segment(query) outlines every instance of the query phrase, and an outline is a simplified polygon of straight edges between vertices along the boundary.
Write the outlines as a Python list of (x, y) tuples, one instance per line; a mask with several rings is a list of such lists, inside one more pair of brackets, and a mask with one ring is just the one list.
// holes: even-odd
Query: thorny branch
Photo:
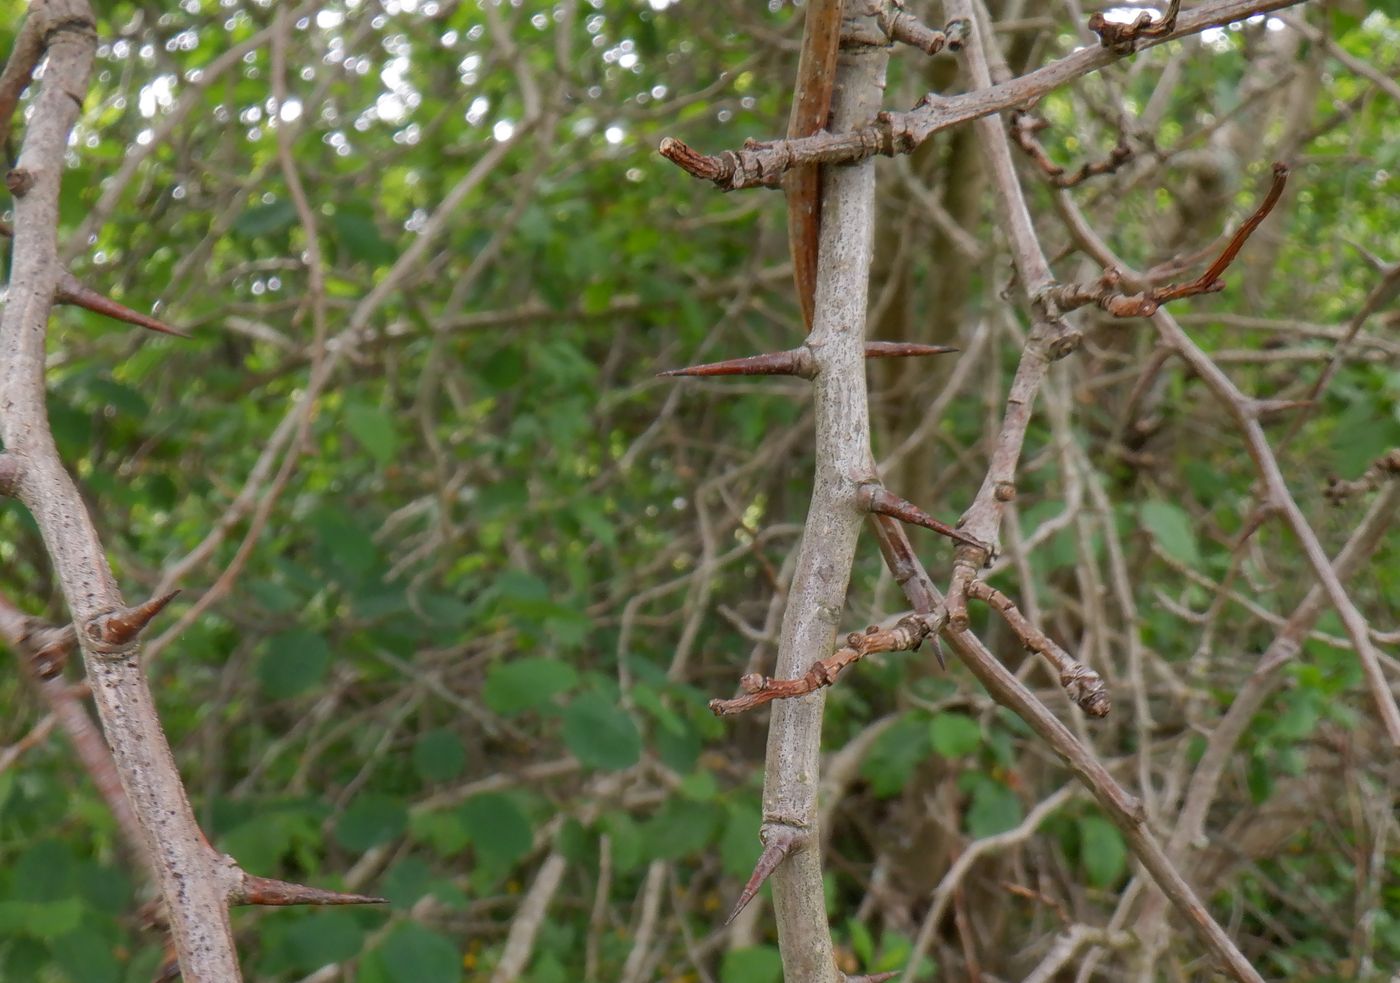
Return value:
[(710, 700), (710, 709), (718, 716), (732, 715), (750, 710), (776, 699), (787, 699), (804, 695), (822, 687), (832, 685), (840, 673), (850, 665), (873, 653), (900, 651), (917, 651), (925, 637), (938, 627), (932, 619), (910, 614), (888, 629), (870, 625), (864, 632), (851, 632), (846, 639), (846, 645), (828, 657), (814, 662), (804, 675), (796, 679), (776, 679), (758, 674), (749, 674), (741, 677), (740, 684), (746, 695), (728, 700)]
[(1052, 287), (1044, 292), (1045, 301), (1063, 312), (1093, 304), (1116, 317), (1150, 317), (1162, 304), (1187, 297), (1224, 290), (1225, 282), (1221, 278), (1249, 238), (1276, 205), (1287, 182), (1288, 166), (1275, 162), (1271, 187), (1262, 202), (1234, 234), (1215, 261), (1196, 279), (1184, 284), (1171, 284), (1153, 288), (1145, 293), (1126, 295), (1118, 290), (1123, 274), (1115, 268), (1109, 268), (1096, 284), (1066, 284)]
[[(0, 319), (0, 436), (5, 448), (0, 484), (26, 507), (35, 520), (73, 618), (72, 636), (79, 647), (114, 765), (83, 754), (100, 785), (102, 772), (115, 771), (161, 890), (183, 977), (190, 983), (230, 983), (241, 978), (228, 916), (228, 904), (275, 897), (277, 903), (332, 903), (361, 903), (372, 900), (252, 878), (210, 845), (197, 824), (154, 705), (139, 654), (140, 633), (170, 599), (169, 593), (132, 608), (125, 605), (86, 505), (60, 459), (48, 424), (45, 401), (45, 337), (52, 304), (63, 297), (68, 278), (57, 257), (59, 183), (69, 136), (86, 92), (96, 45), (93, 15), (85, 0), (35, 0), (7, 68), (0, 75), (0, 109), (7, 129), (14, 105), (41, 54), (46, 56), (43, 82), (34, 99), (19, 159), (6, 180), (16, 197), (9, 295)], [(30, 645), (31, 631), (18, 640)]]
[[(904, 113), (881, 112), (867, 125), (839, 133), (822, 133), (809, 137), (749, 143), (744, 149), (705, 156), (673, 137), (664, 138), (659, 148), (662, 155), (695, 177), (711, 181), (723, 191), (774, 185), (786, 171), (809, 164), (851, 163), (878, 155), (891, 156), (910, 153), (934, 134), (960, 124), (1007, 110), (1025, 107), (1052, 90), (1122, 58), (1133, 52), (1100, 47), (1083, 49), (1028, 74), (996, 86), (949, 97), (929, 94), (921, 105)], [(1295, 5), (1302, 0), (1218, 0), (1184, 12), (1166, 34), (1145, 36), (1138, 49), (1189, 36), (1251, 16)]]

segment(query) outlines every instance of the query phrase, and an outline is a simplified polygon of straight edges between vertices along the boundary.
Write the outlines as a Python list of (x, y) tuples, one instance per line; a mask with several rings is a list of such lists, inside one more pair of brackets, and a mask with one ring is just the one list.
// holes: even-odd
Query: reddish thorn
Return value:
[(245, 874), (242, 879), (241, 892), (231, 899), (233, 903), (245, 905), (274, 906), (309, 905), (327, 906), (332, 905), (383, 904), (388, 902), (386, 898), (326, 890), (274, 879)]
[(151, 599), (137, 606), (124, 608), (113, 612), (100, 619), (97, 624), (89, 628), (89, 633), (103, 642), (114, 645), (123, 645), (135, 638), (156, 615), (181, 592), (177, 589), (160, 597)]
[(908, 357), (916, 357), (959, 352), (957, 348), (949, 346), (923, 344), (907, 342), (877, 341), (870, 341), (865, 343), (865, 354), (867, 358)]
[(989, 552), (987, 545), (962, 532), (935, 519), (911, 503), (890, 492), (882, 486), (876, 486), (869, 493), (869, 510), (929, 529), (963, 544)]
[(804, 349), (785, 351), (692, 366), (660, 372), (658, 375), (667, 377), (676, 376), (759, 375), (804, 375), (810, 366), (810, 355)]
[(768, 835), (764, 848), (755, 865), (754, 869), (739, 898), (724, 924), (729, 925), (756, 895), (763, 884), (772, 874), (798, 843), (799, 835), (796, 831), (785, 827), (779, 827)]
[(158, 319), (125, 306), (85, 286), (70, 274), (63, 274), (56, 295), (56, 302), (72, 304), (105, 316), (161, 333), (186, 338), (190, 336)]

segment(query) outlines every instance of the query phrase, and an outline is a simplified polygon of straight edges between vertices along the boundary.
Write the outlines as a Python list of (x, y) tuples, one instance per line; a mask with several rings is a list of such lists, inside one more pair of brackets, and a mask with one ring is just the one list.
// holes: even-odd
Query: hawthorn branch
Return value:
[[(740, 150), (705, 156), (672, 137), (662, 139), (660, 153), (695, 177), (711, 181), (724, 191), (773, 186), (787, 170), (813, 164), (855, 163), (877, 155), (890, 156), (910, 153), (934, 134), (966, 122), (1008, 110), (1029, 106), (1051, 91), (1123, 58), (1132, 52), (1086, 47), (1039, 69), (999, 85), (949, 97), (928, 94), (916, 108), (902, 113), (884, 112), (866, 117), (872, 122), (852, 130), (794, 139), (752, 142)], [(1216, 0), (1181, 14), (1169, 33), (1142, 38), (1137, 51), (1261, 14), (1295, 5), (1303, 0)]]
[(1111, 266), (1095, 284), (1065, 284), (1048, 288), (1043, 295), (1045, 302), (1064, 312), (1092, 304), (1117, 317), (1151, 317), (1163, 303), (1187, 297), (1221, 291), (1226, 287), (1222, 276), (1249, 238), (1276, 205), (1287, 182), (1288, 166), (1277, 162), (1273, 166), (1273, 182), (1263, 201), (1235, 233), (1217, 258), (1201, 276), (1188, 283), (1159, 286), (1142, 293), (1127, 295), (1118, 290), (1123, 273)]
[(986, 603), (999, 613), (1026, 648), (1042, 656), (1058, 674), (1060, 683), (1072, 700), (1089, 716), (1100, 718), (1107, 716), (1111, 709), (1111, 700), (1103, 681), (1097, 672), (1074, 659), (1027, 619), (1008, 596), (978, 579), (968, 586), (968, 596)]
[[(123, 792), (135, 816), (164, 901), (183, 978), (190, 983), (234, 983), (241, 978), (228, 913), (229, 902), (245, 896), (245, 873), (210, 846), (197, 824), (154, 705), (140, 659), (140, 632), (170, 597), (131, 607), (124, 603), (88, 510), (59, 456), (47, 419), (45, 396), (45, 340), (51, 309), (65, 277), (57, 252), (59, 184), (69, 136), (86, 92), (96, 46), (93, 18), (87, 0), (35, 0), (28, 14), (48, 58), (15, 170), (24, 174), (23, 193), (15, 199), (14, 254), (7, 302), (0, 319), (0, 437), (6, 449), (9, 490), (33, 515), (67, 603), (95, 703)], [(11, 61), (32, 57), (24, 48)]]
[(1281, 515), (1299, 543), (1323, 591), (1339, 616), (1352, 643), (1385, 730), (1391, 742), (1400, 748), (1400, 708), (1380, 665), (1380, 657), (1370, 636), (1369, 626), (1339, 580), (1309, 523), (1291, 494), (1259, 419), (1259, 402), (1245, 396), (1234, 383), (1195, 343), (1165, 310), (1158, 310), (1153, 319), (1161, 339), (1181, 356), (1212, 392), (1234, 420), (1265, 489), (1265, 502)]

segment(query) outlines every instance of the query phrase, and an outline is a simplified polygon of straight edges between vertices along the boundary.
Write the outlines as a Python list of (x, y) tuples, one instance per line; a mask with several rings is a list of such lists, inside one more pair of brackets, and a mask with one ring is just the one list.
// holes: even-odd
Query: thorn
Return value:
[(892, 980), (901, 975), (901, 970), (895, 970), (872, 974), (845, 977), (846, 983), (886, 983), (886, 981)]
[[(682, 376), (756, 375), (793, 375), (810, 379), (816, 375), (816, 367), (810, 350), (804, 347), (785, 351), (692, 366), (660, 372), (659, 376), (667, 377)], [(865, 357), (872, 358), (916, 357), (957, 352), (955, 347), (905, 342), (873, 341), (865, 343)]]
[(158, 319), (125, 306), (87, 287), (66, 271), (61, 275), (55, 297), (56, 302), (76, 305), (99, 314), (165, 334), (186, 338), (191, 336)]
[(1306, 399), (1292, 400), (1286, 399), (1267, 398), (1250, 400), (1249, 408), (1256, 418), (1297, 409), (1312, 409), (1316, 404), (1314, 400)]
[(868, 510), (895, 518), (907, 523), (918, 525), (936, 532), (956, 541), (990, 553), (988, 546), (980, 541), (962, 532), (935, 519), (911, 503), (890, 492), (881, 485), (867, 485)]
[(951, 346), (931, 345), (910, 342), (870, 341), (865, 343), (865, 354), (867, 358), (910, 357), (916, 357), (959, 352), (957, 348)]
[(173, 952), (168, 952), (164, 958), (162, 963), (153, 979), (153, 983), (173, 983), (180, 978), (180, 970), (177, 958)]
[(947, 672), (947, 665), (944, 653), (940, 642), (936, 634), (930, 633), (925, 639), (930, 643), (932, 650), (941, 670)]
[(750, 877), (731, 912), (724, 922), (726, 926), (732, 923), (758, 892), (764, 883), (799, 842), (799, 832), (786, 826), (779, 826), (767, 835), (763, 850)]
[(274, 879), (245, 874), (242, 878), (241, 891), (230, 900), (233, 904), (269, 906), (316, 905), (321, 906), (389, 903), (386, 898), (327, 890)]
[(134, 639), (158, 613), (181, 592), (177, 589), (159, 597), (151, 599), (137, 606), (123, 608), (100, 617), (88, 626), (88, 635), (96, 640), (112, 645), (123, 645)]
[(660, 372), (660, 376), (773, 375), (795, 375), (811, 378), (816, 370), (809, 350), (802, 348), (686, 367)]

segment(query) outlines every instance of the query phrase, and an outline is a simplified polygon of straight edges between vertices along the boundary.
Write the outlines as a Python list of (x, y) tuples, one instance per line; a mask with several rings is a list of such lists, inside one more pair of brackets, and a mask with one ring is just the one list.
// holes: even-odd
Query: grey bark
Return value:
[(40, 19), (47, 45), (47, 63), (16, 168), (32, 176), (32, 186), (15, 200), (14, 255), (8, 297), (0, 322), (0, 431), (10, 463), (12, 492), (35, 517), (74, 621), (93, 697), (123, 785), (143, 830), (167, 908), (184, 978), (189, 983), (227, 983), (241, 979), (225, 904), (240, 876), (235, 866), (208, 846), (196, 823), (141, 666), (138, 645), (108, 646), (90, 631), (101, 617), (125, 606), (96, 530), (74, 483), (62, 464), (50, 431), (45, 404), (45, 339), (49, 314), (61, 272), (56, 246), (59, 188), (69, 133), (76, 120), (87, 88), (96, 44), (92, 15), (86, 0), (36, 0), (28, 16)]
[[(868, 279), (873, 250), (875, 174), (872, 161), (828, 169), (823, 179), (821, 238), (813, 329), (805, 342), (815, 358), (816, 458), (814, 489), (782, 628), (776, 670), (778, 678), (796, 678), (829, 653), (844, 606), (858, 534), (865, 516), (856, 499), (862, 483), (873, 479), (864, 356)], [(823, 894), (817, 800), (823, 689), (799, 699), (777, 701), (772, 712), (765, 772), (763, 836), (797, 833), (799, 846), (773, 874), (773, 894), (785, 979), (807, 983), (834, 983), (842, 978), (834, 959)], [(857, 48), (840, 54), (833, 98), (833, 130), (839, 131), (870, 119), (879, 109), (888, 54), (883, 48)]]

